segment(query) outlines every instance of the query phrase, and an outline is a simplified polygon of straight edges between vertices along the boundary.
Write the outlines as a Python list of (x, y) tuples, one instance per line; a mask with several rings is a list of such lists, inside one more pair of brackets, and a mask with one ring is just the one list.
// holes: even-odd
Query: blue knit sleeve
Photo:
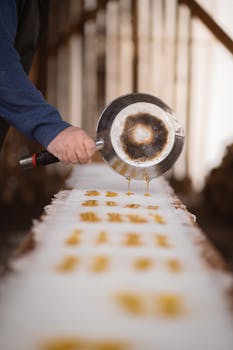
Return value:
[(36, 140), (45, 147), (63, 130), (71, 125), (63, 121), (58, 111), (46, 101), (42, 95), (35, 87), (28, 78), (22, 67), (18, 53), (14, 48), (14, 41), (17, 25), (17, 17), (15, 1), (0, 1), (0, 115), (11, 125), (18, 129), (28, 137)]

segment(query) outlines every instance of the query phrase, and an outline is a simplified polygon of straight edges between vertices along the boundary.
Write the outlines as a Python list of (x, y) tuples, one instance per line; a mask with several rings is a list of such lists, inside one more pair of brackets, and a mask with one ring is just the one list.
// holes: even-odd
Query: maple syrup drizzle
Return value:
[(137, 258), (134, 263), (134, 268), (137, 270), (142, 271), (147, 270), (151, 268), (153, 263), (152, 262), (150, 258), (144, 257), (140, 257), (142, 258)]
[(133, 223), (145, 223), (147, 222), (146, 218), (143, 217), (143, 216), (136, 214), (128, 214), (127, 216), (130, 222)]
[(168, 240), (167, 236), (163, 234), (157, 234), (155, 237), (155, 241), (156, 245), (161, 246), (159, 247), (167, 248), (171, 247), (171, 245)]
[(156, 313), (162, 315), (160, 316), (169, 317), (175, 317), (180, 316), (183, 312), (184, 310), (181, 296), (171, 293), (161, 293), (163, 294), (156, 295), (154, 300), (155, 302), (156, 309)]
[(113, 213), (107, 213), (108, 217), (108, 221), (111, 222), (123, 222), (122, 216), (118, 213), (111, 212)]
[(71, 255), (67, 256), (56, 266), (56, 269), (58, 272), (65, 273), (74, 271), (77, 266), (79, 261), (78, 257)]
[(87, 192), (86, 190), (85, 196), (99, 196), (100, 194), (98, 191), (94, 190), (88, 190)]
[(130, 203), (131, 204), (127, 204), (123, 207), (127, 208), (130, 208), (135, 209), (140, 207), (140, 204)]
[(109, 263), (109, 258), (107, 256), (103, 255), (99, 255), (94, 258), (92, 266), (92, 271), (95, 272), (103, 272), (108, 269)]
[(164, 224), (167, 222), (165, 220), (161, 215), (157, 214), (155, 216), (154, 214), (154, 219), (156, 223), (160, 224)]
[(108, 206), (117, 206), (117, 203), (113, 201), (107, 201), (104, 203)]
[(140, 239), (140, 234), (136, 233), (128, 233), (123, 243), (125, 244), (123, 245), (130, 246), (141, 246), (142, 244), (141, 240)]
[(82, 206), (87, 206), (91, 207), (92, 205), (92, 207), (97, 206), (99, 205), (97, 200), (87, 200), (88, 201), (84, 201), (82, 204)]
[(115, 299), (121, 308), (122, 308), (128, 313), (135, 315), (142, 315), (146, 312), (145, 308), (145, 304), (143, 298), (143, 296), (141, 294), (129, 292), (119, 292), (115, 297)]
[(127, 186), (127, 191), (126, 195), (128, 195), (129, 196), (135, 194), (130, 191), (131, 178), (127, 178), (128, 185)]
[(181, 271), (182, 270), (182, 266), (180, 261), (178, 259), (174, 258), (171, 258), (166, 261), (166, 264), (170, 271), (176, 273)]
[(80, 235), (82, 231), (77, 229), (75, 229), (72, 233), (65, 241), (66, 245), (71, 246), (75, 245), (79, 245), (80, 243)]
[(99, 244), (104, 244), (108, 242), (108, 236), (106, 232), (105, 231), (101, 231), (98, 236), (96, 240), (96, 243)]
[(43, 350), (80, 350), (84, 349), (101, 350), (124, 350), (128, 349), (128, 348), (127, 344), (120, 343), (116, 340), (113, 339), (93, 340), (82, 338), (80, 338), (76, 336), (59, 336), (59, 337), (48, 340), (41, 345), (40, 349)]
[(99, 217), (93, 212), (82, 212), (84, 213), (80, 213), (80, 217), (82, 221), (87, 222), (99, 222), (101, 221)]
[(149, 193), (149, 186), (150, 180), (148, 176), (146, 175), (144, 178), (144, 179), (146, 183), (146, 193), (143, 193), (145, 194), (143, 195), (148, 197), (152, 195)]
[[(130, 292), (119, 292), (115, 296), (115, 300), (124, 311), (128, 313), (133, 314), (136, 316), (147, 315), (151, 315), (151, 311), (154, 309), (154, 316), (162, 316), (166, 318), (173, 318), (180, 317), (184, 313), (185, 309), (182, 296), (172, 293), (163, 293), (153, 296)], [(152, 309), (148, 306), (151, 302), (154, 304), (154, 308)]]
[(108, 197), (114, 197), (118, 196), (118, 193), (110, 191), (107, 191), (105, 196)]
[(150, 210), (155, 210), (159, 209), (159, 206), (155, 205), (148, 205), (146, 208)]

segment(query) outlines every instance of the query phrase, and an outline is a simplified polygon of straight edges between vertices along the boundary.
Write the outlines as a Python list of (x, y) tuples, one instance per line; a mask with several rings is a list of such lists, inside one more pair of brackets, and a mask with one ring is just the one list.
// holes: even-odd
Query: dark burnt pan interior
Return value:
[[(159, 156), (163, 150), (167, 143), (168, 137), (168, 131), (162, 120), (154, 116), (147, 113), (139, 113), (127, 117), (121, 137), (121, 142), (124, 150), (129, 157), (131, 159), (135, 161), (147, 161)], [(134, 136), (134, 130), (139, 126), (144, 128), (148, 130), (148, 134), (153, 135), (147, 141), (143, 143), (138, 141)]]

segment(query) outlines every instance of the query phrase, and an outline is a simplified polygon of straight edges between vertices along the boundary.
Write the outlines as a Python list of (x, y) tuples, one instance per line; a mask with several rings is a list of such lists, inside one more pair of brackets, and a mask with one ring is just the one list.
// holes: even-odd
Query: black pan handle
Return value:
[[(40, 152), (29, 156), (22, 157), (19, 162), (20, 166), (21, 167), (25, 169), (28, 168), (35, 168), (39, 166), (44, 166), (55, 163), (59, 162), (59, 159), (47, 151), (45, 150)], [(97, 139), (95, 142), (97, 151), (98, 150), (100, 150), (103, 148), (104, 144), (104, 140), (102, 139)]]
[(43, 166), (59, 162), (59, 159), (47, 151), (45, 150), (40, 152), (29, 156), (22, 157), (19, 162), (20, 166), (21, 167), (25, 169), (34, 168), (44, 165)]

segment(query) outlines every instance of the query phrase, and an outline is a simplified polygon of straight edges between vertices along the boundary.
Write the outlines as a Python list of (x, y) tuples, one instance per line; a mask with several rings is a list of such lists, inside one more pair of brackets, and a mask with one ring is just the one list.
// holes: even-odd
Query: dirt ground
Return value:
[(39, 218), (43, 211), (44, 203), (39, 203), (35, 206), (29, 207), (28, 206), (24, 207), (20, 204), (15, 203), (14, 205), (0, 205), (0, 220), (1, 224), (0, 235), (0, 276), (4, 275), (8, 271), (10, 259), (13, 257), (16, 250), (19, 246), (25, 236), (29, 231), (32, 224), (32, 219)]

